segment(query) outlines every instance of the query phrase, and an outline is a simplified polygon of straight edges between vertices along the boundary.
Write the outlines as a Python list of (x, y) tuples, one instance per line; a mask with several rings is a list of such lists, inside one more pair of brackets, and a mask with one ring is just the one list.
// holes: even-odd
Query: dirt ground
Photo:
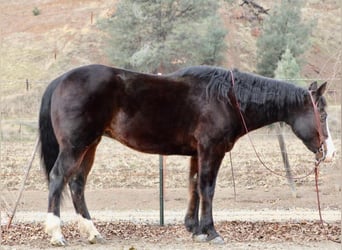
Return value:
[[(253, 152), (245, 149), (251, 146), (246, 138), (242, 138), (232, 152), (236, 190), (235, 200), (229, 156), (225, 157), (220, 171), (214, 203), (214, 218), (219, 232), (225, 239), (225, 245), (221, 246), (193, 243), (190, 235), (183, 226), (183, 220), (187, 206), (187, 171), (188, 157), (171, 156), (166, 158), (164, 173), (165, 227), (159, 227), (159, 156), (142, 154), (126, 148), (111, 140), (104, 139), (100, 145), (94, 167), (89, 177), (86, 193), (87, 204), (97, 227), (107, 240), (105, 245), (88, 245), (78, 233), (75, 215), (68, 191), (65, 192), (61, 215), (69, 245), (66, 249), (80, 249), (84, 247), (92, 249), (254, 249), (339, 249), (341, 245), (341, 169), (338, 151), (335, 162), (320, 165), (319, 185), (322, 214), (326, 229), (320, 229), (315, 188), (314, 176), (296, 180), (297, 197), (293, 196), (285, 178), (271, 174), (260, 165)], [(5, 169), (2, 173), (1, 204), (3, 249), (45, 249), (50, 247), (47, 236), (42, 227), (46, 215), (47, 201), (46, 182), (36, 158), (14, 220), (13, 229), (6, 230), (5, 226), (22, 182), (22, 172), (24, 164), (15, 152), (23, 152), (27, 154), (23, 159), (29, 159), (31, 143), (13, 144), (9, 142), (2, 149)], [(293, 138), (288, 136), (287, 140), (293, 174), (298, 177), (306, 174), (312, 170), (312, 155)], [(259, 139), (258, 135), (253, 137), (259, 151), (267, 164), (283, 175), (280, 157), (276, 151), (277, 141), (267, 136)], [(335, 147), (341, 148), (338, 140)]]
[[(314, 187), (298, 187), (298, 198), (294, 198), (287, 187), (275, 188), (270, 192), (262, 188), (244, 189), (239, 189), (235, 201), (232, 188), (219, 188), (216, 193), (214, 208), (214, 216), (218, 230), (226, 240), (223, 246), (193, 243), (191, 239), (191, 234), (187, 233), (182, 223), (185, 214), (187, 192), (185, 188), (177, 188), (165, 189), (165, 210), (164, 214), (165, 226), (159, 227), (159, 192), (157, 188), (133, 189), (114, 188), (97, 191), (91, 190), (86, 193), (89, 208), (96, 224), (102, 234), (106, 237), (107, 241), (105, 245), (88, 245), (85, 239), (78, 235), (77, 225), (71, 226), (76, 223), (75, 215), (69, 195), (65, 195), (61, 216), (64, 224), (69, 245), (66, 249), (80, 249), (84, 247), (91, 249), (242, 249), (339, 249), (341, 229), (340, 223), (341, 213), (339, 207), (341, 194), (340, 190), (330, 189), (321, 183), (321, 191), (322, 213), (328, 233), (321, 232), (318, 223), (319, 217), (317, 209), (316, 195)], [(28, 235), (26, 239), (19, 238), (17, 244), (12, 242), (3, 246), (3, 249), (26, 249), (29, 245), (30, 249), (42, 249), (49, 248), (48, 238), (43, 231), (43, 224), (46, 214), (46, 199), (47, 193), (43, 191), (25, 191), (14, 221), (12, 231), (3, 233), (4, 240), (10, 237), (16, 238), (19, 231), (22, 236)], [(111, 223), (110, 227), (115, 227), (114, 232), (107, 230), (108, 225), (101, 227), (101, 223)], [(16, 195), (12, 192), (8, 192), (5, 199), (9, 200)], [(258, 236), (263, 227), (271, 228)], [(236, 236), (232, 234), (229, 230), (240, 232)], [(278, 229), (283, 227), (289, 228), (282, 232)], [(246, 223), (251, 223), (248, 230)], [(312, 224), (316, 224), (316, 228), (312, 228)], [(294, 228), (301, 228), (297, 232)], [(68, 228), (72, 226), (75, 230)], [(15, 230), (16, 226), (20, 230)]]

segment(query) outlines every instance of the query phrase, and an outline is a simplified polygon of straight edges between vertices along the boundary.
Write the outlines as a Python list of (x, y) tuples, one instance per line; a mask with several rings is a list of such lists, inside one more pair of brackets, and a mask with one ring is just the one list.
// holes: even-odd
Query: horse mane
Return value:
[(230, 102), (227, 94), (232, 86), (230, 79), (230, 72), (225, 69), (220, 67), (206, 66), (194, 66), (192, 67), (184, 68), (177, 72), (182, 77), (186, 76), (190, 76), (194, 77), (203, 81), (207, 84), (206, 89), (206, 97), (209, 101), (214, 98), (220, 101), (226, 101)]
[(261, 76), (254, 74), (242, 72), (236, 69), (228, 70), (220, 67), (206, 66), (196, 66), (183, 69), (178, 73), (182, 76), (192, 76), (196, 78), (207, 82), (206, 91), (206, 97), (208, 101), (214, 99), (232, 104), (228, 94), (233, 85), (232, 86), (231, 74), (233, 74), (234, 80), (234, 86), (233, 91), (241, 107), (241, 111), (245, 111), (250, 105), (257, 105), (269, 112), (270, 109), (281, 109), (288, 110), (303, 105), (307, 99), (309, 94), (307, 90), (291, 83), (274, 79)]
[(242, 109), (246, 109), (249, 102), (255, 105), (261, 105), (268, 109), (267, 105), (276, 105), (276, 109), (287, 109), (287, 110), (304, 105), (308, 95), (309, 95), (308, 90), (288, 82), (278, 80), (248, 73), (236, 71), (236, 83), (237, 87), (236, 94), (238, 100), (240, 101)]

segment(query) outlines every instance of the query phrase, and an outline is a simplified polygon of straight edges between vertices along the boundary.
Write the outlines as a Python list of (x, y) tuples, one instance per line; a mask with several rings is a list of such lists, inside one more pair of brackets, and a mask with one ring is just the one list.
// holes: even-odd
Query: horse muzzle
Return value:
[(326, 162), (324, 163), (332, 162), (335, 154), (335, 150), (331, 150), (331, 148), (329, 148), (326, 142), (323, 142), (315, 154), (316, 163), (317, 165), (321, 162)]
[(325, 140), (325, 146), (324, 146), (326, 151), (325, 156), (324, 162), (332, 162), (335, 155), (336, 150), (333, 142), (330, 136)]

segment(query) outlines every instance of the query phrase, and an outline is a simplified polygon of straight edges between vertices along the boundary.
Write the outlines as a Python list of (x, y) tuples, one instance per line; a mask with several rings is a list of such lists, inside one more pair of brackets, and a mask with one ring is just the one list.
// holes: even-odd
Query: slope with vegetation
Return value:
[[(77, 1), (55, 0), (28, 0), (26, 1), (1, 1), (0, 26), (0, 70), (1, 112), (3, 118), (15, 116), (31, 117), (36, 115), (40, 100), (41, 93), (51, 79), (70, 69), (85, 64), (96, 63), (111, 64), (105, 50), (108, 34), (99, 29), (98, 20), (111, 16), (116, 10), (115, 1), (107, 0), (81, 0)], [(341, 22), (339, 1), (328, 0), (326, 1), (308, 0), (303, 9), (303, 17), (307, 19), (316, 18), (317, 23), (312, 36), (312, 47), (304, 54), (303, 58), (306, 62), (301, 73), (302, 77), (313, 79), (319, 79), (340, 78), (341, 37), (338, 32)], [(227, 48), (222, 66), (231, 68), (236, 67), (246, 71), (255, 72), (257, 59), (256, 41), (260, 35), (262, 23), (267, 14), (263, 13), (255, 15), (255, 10), (249, 4), (241, 4), (248, 1), (237, 0), (233, 1), (221, 1), (219, 13), (228, 32), (225, 39)], [(266, 10), (272, 9), (275, 1), (267, 0), (254, 0)], [(340, 94), (338, 82), (332, 80), (329, 87), (333, 95), (338, 95), (337, 100)], [(26, 91), (26, 78), (29, 82), (30, 91)]]

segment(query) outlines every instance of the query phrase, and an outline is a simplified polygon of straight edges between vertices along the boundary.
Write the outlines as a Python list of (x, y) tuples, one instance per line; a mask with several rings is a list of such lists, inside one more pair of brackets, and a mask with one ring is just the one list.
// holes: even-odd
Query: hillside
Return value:
[[(80, 65), (95, 63), (109, 64), (109, 60), (104, 53), (106, 35), (99, 30), (96, 21), (111, 14), (115, 9), (115, 1), (109, 0), (53, 0), (33, 0), (17, 1), (0, 1), (0, 55), (0, 77), (2, 102), (1, 109), (3, 115), (8, 116), (20, 113), (27, 114), (35, 114), (42, 90), (50, 80), (65, 71)], [(309, 0), (302, 14), (307, 18), (317, 17), (317, 26), (312, 38), (314, 47), (304, 56), (307, 62), (303, 69), (303, 78), (329, 80), (331, 93), (334, 100), (339, 100), (340, 88), (335, 78), (341, 78), (340, 58), (341, 35), (336, 36), (341, 25), (340, 8), (338, 1), (329, 0), (325, 1)], [(254, 19), (246, 6), (230, 5), (226, 3), (221, 6), (221, 13), (228, 31), (226, 39), (228, 47), (225, 67), (235, 67), (251, 72), (255, 70), (256, 56), (256, 39), (260, 33), (261, 21)], [(267, 9), (272, 8), (274, 1), (268, 0), (258, 0), (257, 2)], [(19, 98), (23, 103), (19, 111), (11, 103)], [(27, 78), (32, 90), (28, 96), (25, 83)], [(40, 14), (36, 16), (32, 12), (35, 7), (39, 9)]]

